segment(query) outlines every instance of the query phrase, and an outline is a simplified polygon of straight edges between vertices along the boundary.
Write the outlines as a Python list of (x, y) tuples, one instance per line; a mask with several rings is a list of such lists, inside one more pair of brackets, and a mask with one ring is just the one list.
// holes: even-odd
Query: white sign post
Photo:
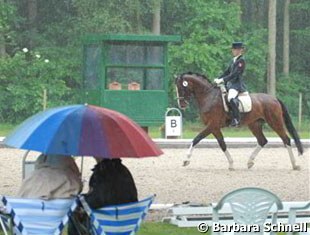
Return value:
[[(177, 137), (182, 136), (182, 114), (179, 109), (175, 108), (169, 108), (166, 113), (165, 116), (165, 138), (170, 137)], [(169, 116), (168, 114), (172, 112), (172, 111), (176, 112), (180, 115), (176, 116)]]

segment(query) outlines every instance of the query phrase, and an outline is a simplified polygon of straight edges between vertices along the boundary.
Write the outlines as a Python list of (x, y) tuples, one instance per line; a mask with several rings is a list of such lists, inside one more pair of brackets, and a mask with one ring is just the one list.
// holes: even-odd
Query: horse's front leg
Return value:
[(226, 143), (225, 143), (223, 135), (220, 129), (215, 129), (217, 130), (213, 130), (212, 134), (214, 135), (218, 142), (218, 144), (219, 144), (227, 159), (229, 164), (229, 170), (234, 170), (233, 161), (233, 160), (230, 154), (227, 149)]
[(183, 162), (183, 166), (186, 166), (190, 164), (190, 159), (194, 148), (200, 141), (211, 133), (209, 128), (208, 127), (205, 129), (196, 136), (193, 140), (189, 148), (185, 158)]

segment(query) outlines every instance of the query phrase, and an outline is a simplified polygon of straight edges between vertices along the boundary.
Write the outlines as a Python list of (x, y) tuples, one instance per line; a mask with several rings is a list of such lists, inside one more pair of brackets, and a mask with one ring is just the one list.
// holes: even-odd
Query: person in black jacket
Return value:
[(240, 123), (240, 115), (238, 107), (238, 101), (237, 97), (240, 92), (246, 92), (246, 87), (243, 80), (242, 75), (244, 71), (245, 67), (245, 61), (243, 55), (244, 46), (242, 42), (233, 42), (232, 45), (232, 52), (233, 58), (229, 66), (219, 78), (213, 79), (216, 84), (224, 83), (228, 91), (228, 101), (232, 112), (233, 118), (230, 126), (238, 126)]
[[(134, 202), (138, 202), (138, 195), (134, 180), (128, 168), (122, 163), (121, 159), (104, 159), (99, 157), (95, 157), (97, 163), (94, 168), (89, 183), (89, 191), (84, 196), (85, 200), (92, 209), (96, 209), (107, 206)], [(81, 234), (86, 235), (90, 235), (89, 229), (91, 227), (89, 218), (85, 212), (79, 207), (71, 217), (68, 226), (68, 235), (76, 235)]]
[(95, 209), (110, 205), (114, 205), (127, 203), (134, 202), (138, 201), (138, 195), (134, 180), (128, 168), (124, 165), (122, 163), (121, 159), (103, 159), (97, 163), (93, 170), (89, 183), (89, 192), (84, 195), (86, 201), (91, 208)]

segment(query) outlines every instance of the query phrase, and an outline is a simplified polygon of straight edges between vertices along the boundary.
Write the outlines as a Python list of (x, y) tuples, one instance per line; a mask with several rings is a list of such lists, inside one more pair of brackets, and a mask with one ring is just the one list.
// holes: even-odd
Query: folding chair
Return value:
[(92, 230), (95, 235), (134, 235), (138, 230), (153, 201), (155, 196), (152, 196), (138, 202), (109, 206), (98, 209), (91, 209), (82, 195), (79, 199), (84, 209), (88, 215), (90, 219)]
[[(264, 189), (250, 187), (246, 187), (232, 191), (224, 196), (213, 209), (213, 222), (220, 222), (219, 213), (225, 203), (229, 205), (232, 212), (233, 220), (236, 224), (243, 225), (255, 225), (260, 226), (260, 232), (248, 232), (245, 234), (263, 234), (263, 225), (267, 219), (271, 211), (272, 213), (272, 218), (271, 223), (276, 225), (277, 217), (277, 211), (283, 208), (281, 200), (274, 194)], [(221, 234), (218, 232), (214, 232), (213, 228), (213, 234)], [(224, 223), (223, 219), (221, 222)]]
[(43, 235), (57, 235), (61, 233), (65, 226), (68, 221), (70, 214), (73, 212), (77, 205), (76, 198), (72, 199), (58, 199), (50, 200), (34, 199), (18, 198), (1, 196), (1, 200), (5, 206), (6, 212), (10, 215), (12, 222), (13, 226), (13, 231), (10, 232), (14, 234), (29, 235), (33, 235), (38, 234)]

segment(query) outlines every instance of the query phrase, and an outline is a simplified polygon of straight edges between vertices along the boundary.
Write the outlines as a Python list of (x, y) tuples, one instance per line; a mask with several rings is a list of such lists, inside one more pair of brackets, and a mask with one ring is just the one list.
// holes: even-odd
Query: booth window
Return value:
[(164, 77), (164, 49), (162, 45), (153, 45), (151, 44), (137, 45), (133, 43), (126, 44), (118, 43), (109, 43), (108, 48), (106, 66), (107, 88), (109, 89), (111, 83), (116, 82), (121, 84), (122, 89), (137, 90), (160, 90), (164, 89), (163, 83)]
[(100, 78), (101, 58), (101, 47), (98, 45), (87, 45), (84, 50), (85, 50), (85, 55), (84, 62), (85, 60), (84, 67), (84, 75), (85, 79), (84, 82), (85, 88), (92, 89), (97, 89), (100, 82)]
[(144, 73), (143, 69), (139, 68), (108, 68), (107, 71), (108, 84), (115, 82), (117, 82), (121, 84), (122, 89), (126, 89), (128, 88), (128, 84), (134, 82), (139, 83), (142, 90), (143, 85), (143, 81)]
[(145, 89), (150, 90), (159, 90), (163, 88), (163, 85), (164, 73), (163, 69), (147, 69), (146, 72), (147, 72), (146, 79), (146, 85)]

